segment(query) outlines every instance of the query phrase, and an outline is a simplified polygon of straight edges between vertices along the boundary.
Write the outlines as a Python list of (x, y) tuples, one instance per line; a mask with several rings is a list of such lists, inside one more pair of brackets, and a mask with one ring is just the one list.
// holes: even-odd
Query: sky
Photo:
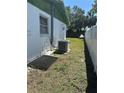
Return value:
[(92, 3), (95, 1), (93, 0), (64, 0), (64, 5), (67, 6), (74, 7), (72, 6), (76, 5), (84, 10), (85, 10), (85, 15), (92, 7)]

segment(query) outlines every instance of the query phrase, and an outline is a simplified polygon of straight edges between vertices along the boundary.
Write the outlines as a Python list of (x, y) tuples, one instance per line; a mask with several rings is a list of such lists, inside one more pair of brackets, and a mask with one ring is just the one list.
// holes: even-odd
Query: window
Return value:
[(45, 18), (41, 16), (40, 17), (40, 34), (48, 34), (48, 23), (47, 20), (48, 22), (47, 18)]

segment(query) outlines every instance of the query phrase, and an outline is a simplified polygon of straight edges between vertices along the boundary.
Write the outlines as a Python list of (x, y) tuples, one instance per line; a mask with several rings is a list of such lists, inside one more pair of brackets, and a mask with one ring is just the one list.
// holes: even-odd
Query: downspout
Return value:
[(55, 0), (51, 0), (51, 44), (53, 47), (53, 36), (54, 34), (53, 35), (54, 31), (54, 19), (55, 7)]

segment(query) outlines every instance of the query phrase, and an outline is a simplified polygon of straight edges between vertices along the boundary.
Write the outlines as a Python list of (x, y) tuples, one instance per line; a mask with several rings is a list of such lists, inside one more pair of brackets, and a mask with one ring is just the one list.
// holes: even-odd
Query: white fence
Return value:
[(94, 65), (94, 71), (97, 72), (97, 26), (95, 26), (91, 27), (89, 30), (88, 28), (85, 34), (85, 38), (88, 49), (92, 60)]

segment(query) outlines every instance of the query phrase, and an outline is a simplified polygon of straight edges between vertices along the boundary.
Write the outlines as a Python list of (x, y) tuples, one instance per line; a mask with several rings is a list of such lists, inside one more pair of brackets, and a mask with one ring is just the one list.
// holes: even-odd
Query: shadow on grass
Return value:
[(85, 40), (84, 41), (84, 48), (85, 58), (87, 73), (88, 85), (86, 91), (86, 93), (97, 93), (97, 76), (95, 72), (94, 71), (94, 67), (90, 56), (89, 53)]
[(38, 69), (46, 71), (57, 59), (57, 57), (50, 56), (44, 55), (43, 56), (35, 60), (28, 64), (29, 67), (36, 69)]
[(54, 54), (59, 54), (61, 55), (67, 52), (59, 51), (58, 49), (56, 50), (55, 50)]

